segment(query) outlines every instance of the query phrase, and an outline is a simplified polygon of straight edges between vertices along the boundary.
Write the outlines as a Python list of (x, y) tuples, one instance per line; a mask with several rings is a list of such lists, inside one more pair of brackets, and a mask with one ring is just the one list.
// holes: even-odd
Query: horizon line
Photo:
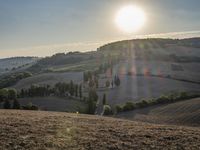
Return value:
[[(109, 43), (113, 43), (119, 41), (131, 40), (138, 39), (151, 39), (156, 38), (169, 39), (180, 39), (199, 38), (200, 36), (200, 31), (198, 30), (194, 31), (190, 31), (176, 32), (160, 33), (156, 34), (136, 35), (133, 36), (129, 35), (130, 36), (126, 38), (124, 37), (120, 37), (110, 40), (93, 41), (79, 42), (63, 43), (59, 44), (43, 45), (35, 46), (31, 47), (8, 50), (0, 50), (1, 54), (0, 55), (0, 59), (18, 57), (46, 57), (51, 56), (54, 54), (59, 53), (76, 52), (74, 51), (83, 52), (96, 51), (98, 48), (99, 47)], [(45, 52), (44, 56), (43, 54), (42, 56), (41, 51)], [(45, 55), (46, 53), (47, 51), (49, 54), (50, 55)], [(83, 47), (81, 51), (80, 47)], [(17, 53), (13, 55), (12, 56), (13, 53)], [(71, 50), (66, 50), (69, 49)], [(40, 52), (40, 56), (39, 54)]]

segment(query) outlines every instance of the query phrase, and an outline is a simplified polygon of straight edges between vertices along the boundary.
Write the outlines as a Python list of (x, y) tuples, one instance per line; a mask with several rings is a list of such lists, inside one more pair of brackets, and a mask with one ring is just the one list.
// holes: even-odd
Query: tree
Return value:
[(88, 81), (88, 77), (87, 72), (84, 72), (83, 75), (84, 82), (87, 82)]
[(25, 93), (24, 89), (21, 89), (20, 93), (20, 97), (24, 98), (25, 97)]
[(3, 101), (8, 98), (8, 89), (4, 88), (5, 89), (0, 89), (0, 101)]
[(106, 82), (106, 87), (109, 87), (110, 85), (110, 81), (108, 79)]
[(75, 96), (78, 97), (78, 85), (75, 85)]
[(113, 79), (111, 83), (112, 89), (114, 85)]
[(116, 75), (115, 74), (114, 82), (116, 86), (120, 86), (120, 80), (118, 76)]
[(70, 82), (70, 88), (69, 92), (71, 96), (74, 96), (74, 84), (72, 80)]
[(4, 109), (10, 109), (11, 107), (10, 102), (7, 98), (7, 100), (5, 100), (4, 105)]
[(17, 97), (17, 93), (16, 89), (12, 89), (14, 88), (8, 90), (8, 99), (13, 100), (15, 100)]
[(89, 86), (90, 88), (94, 87), (95, 84), (93, 80), (91, 78), (89, 81)]
[(95, 83), (97, 89), (99, 86), (98, 78), (95, 78)]
[(106, 94), (104, 92), (103, 98), (103, 102), (102, 100), (103, 105), (106, 105)]
[(88, 94), (89, 94), (88, 97), (88, 113), (90, 114), (94, 114), (96, 109), (96, 103), (98, 99), (98, 96), (95, 90), (90, 90)]
[(20, 104), (16, 98), (13, 102), (13, 109), (20, 109), (21, 105), (20, 107)]
[(82, 98), (82, 85), (80, 83), (79, 88), (79, 97)]
[(101, 114), (106, 115), (112, 115), (113, 113), (112, 109), (111, 108), (109, 105), (104, 105), (103, 109), (103, 113)]

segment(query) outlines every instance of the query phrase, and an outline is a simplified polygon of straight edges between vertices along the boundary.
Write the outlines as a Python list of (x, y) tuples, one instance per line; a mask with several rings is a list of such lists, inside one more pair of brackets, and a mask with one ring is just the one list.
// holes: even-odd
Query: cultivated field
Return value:
[[(156, 97), (158, 97), (163, 94), (168, 94), (175, 91), (177, 92), (186, 91), (199, 91), (200, 93), (200, 84), (193, 83), (170, 79), (157, 77), (145, 76), (135, 76), (121, 75), (120, 77), (121, 81), (121, 85), (119, 87), (111, 88), (106, 89), (106, 88), (99, 90), (100, 99), (102, 99), (103, 92), (104, 93), (106, 93), (107, 97), (107, 102), (112, 106), (118, 104), (123, 104), (128, 101), (134, 101), (132, 102), (138, 101), (142, 99), (146, 99)], [(107, 79), (102, 79), (101, 82), (104, 85)]]
[(187, 100), (169, 104), (155, 106), (137, 110), (133, 111), (125, 112), (118, 114), (117, 117), (124, 118), (132, 120), (142, 121), (147, 122), (165, 124), (170, 124), (196, 126), (200, 127), (200, 98), (194, 98), (196, 99)]
[(164, 77), (173, 78), (177, 79), (190, 81), (195, 82), (199, 82), (200, 84), (200, 63), (194, 62), (186, 63), (182, 63), (162, 61), (153, 61), (147, 60), (149, 61), (141, 60), (136, 60), (132, 59), (132, 60), (123, 61), (121, 62), (113, 68), (113, 73), (122, 74), (122, 75), (125, 74), (130, 73), (133, 75), (139, 74), (140, 75), (152, 75)]
[(53, 85), (58, 82), (70, 82), (70, 80), (71, 80), (76, 83), (82, 82), (83, 78), (83, 73), (81, 72), (70, 72), (68, 73), (46, 73), (40, 74), (24, 79), (20, 81), (15, 85), (13, 87), (19, 90), (20, 89), (24, 88), (28, 88), (33, 84), (37, 84), (42, 85), (46, 84)]
[(200, 130), (199, 128), (158, 125), (146, 123), (123, 120), (111, 118), (74, 114), (33, 111), (0, 110), (0, 149), (8, 150), (19, 149), (23, 150), (54, 149), (72, 149), (76, 150), (85, 149), (96, 149), (100, 150), (113, 149), (117, 150), (138, 149), (164, 149), (183, 149), (190, 150), (188, 149), (198, 150), (200, 146)]
[(12, 57), (14, 58), (10, 58), (0, 59), (0, 75), (2, 75), (2, 74), (11, 72), (20, 71), (26, 69), (26, 68), (31, 66), (33, 64), (37, 62), (38, 59), (39, 61), (39, 58), (33, 57)]
[(79, 100), (72, 99), (68, 98), (50, 97), (36, 97), (32, 98), (23, 98), (19, 99), (20, 104), (22, 105), (26, 105), (30, 103), (31, 103), (39, 107), (40, 110), (54, 111), (69, 112), (86, 112), (84, 111), (88, 108), (87, 107), (86, 103), (82, 102)]

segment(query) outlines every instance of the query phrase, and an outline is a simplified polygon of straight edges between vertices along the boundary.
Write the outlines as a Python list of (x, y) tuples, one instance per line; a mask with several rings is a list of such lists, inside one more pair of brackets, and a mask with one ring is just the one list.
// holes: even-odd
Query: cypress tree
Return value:
[(82, 98), (82, 85), (80, 83), (79, 88), (79, 97)]
[(10, 101), (9, 100), (5, 100), (4, 105), (4, 109), (10, 109), (11, 108)]
[(103, 99), (103, 105), (106, 105), (106, 94), (104, 92)]

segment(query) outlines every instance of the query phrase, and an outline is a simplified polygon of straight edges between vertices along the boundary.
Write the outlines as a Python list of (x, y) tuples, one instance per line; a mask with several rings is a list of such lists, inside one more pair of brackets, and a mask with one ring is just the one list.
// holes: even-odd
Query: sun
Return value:
[(118, 27), (125, 32), (129, 33), (136, 32), (138, 30), (144, 25), (145, 21), (146, 20), (144, 11), (139, 7), (130, 5), (128, 6), (126, 6), (120, 9), (116, 16), (115, 21)]

